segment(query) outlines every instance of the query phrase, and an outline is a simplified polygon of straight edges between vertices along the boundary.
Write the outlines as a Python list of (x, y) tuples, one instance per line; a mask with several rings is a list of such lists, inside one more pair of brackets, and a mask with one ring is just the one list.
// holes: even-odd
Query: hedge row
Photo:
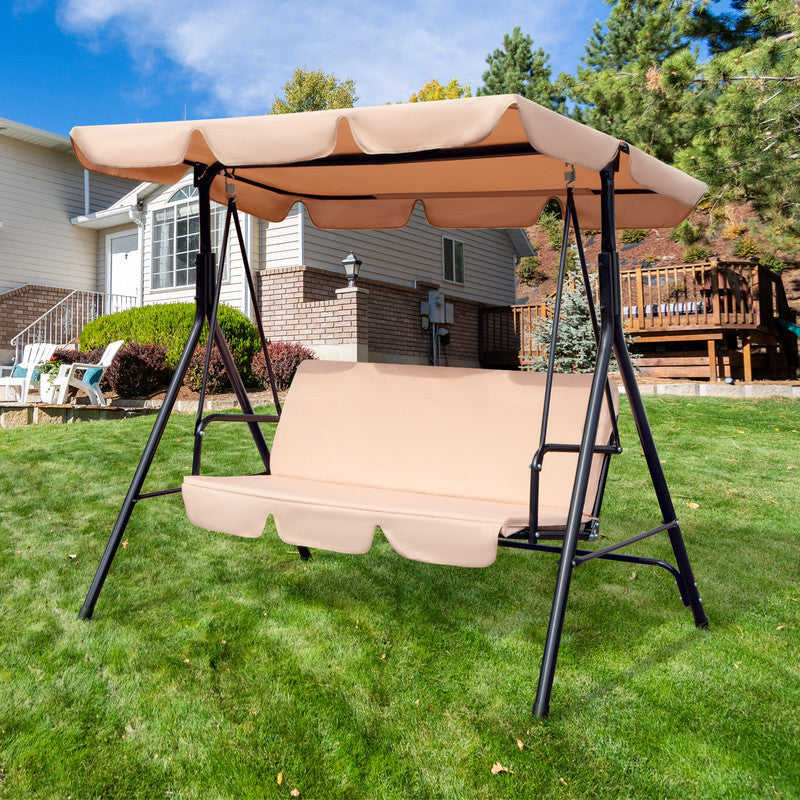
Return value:
[[(86, 351), (105, 346), (111, 342), (122, 339), (127, 343), (134, 341), (142, 345), (159, 344), (165, 347), (166, 366), (174, 370), (190, 333), (194, 319), (195, 307), (193, 303), (171, 303), (139, 307), (99, 317), (84, 327), (79, 339), (79, 349)], [(226, 305), (220, 305), (218, 313), (218, 324), (230, 346), (238, 369), (243, 375), (248, 374), (253, 356), (261, 348), (257, 329), (244, 314)], [(204, 344), (208, 335), (208, 327), (206, 324), (199, 343)]]
[[(126, 343), (120, 350), (104, 376), (104, 390), (111, 388), (118, 396), (127, 397), (147, 396), (165, 387), (173, 373), (190, 332), (194, 317), (194, 303), (172, 303), (135, 308), (98, 318), (85, 327), (79, 339), (82, 360), (94, 364), (110, 342), (123, 339)], [(238, 370), (247, 385), (254, 388), (269, 388), (268, 376), (257, 329), (242, 313), (230, 307), (220, 305), (218, 315), (219, 325), (229, 345)], [(300, 362), (314, 357), (313, 353), (301, 345), (277, 342), (267, 345), (278, 389), (287, 389)], [(201, 341), (190, 362), (184, 382), (191, 390), (198, 391), (201, 385), (208, 330), (206, 325)], [(231, 388), (216, 346), (212, 350), (207, 389), (211, 393), (227, 391)]]

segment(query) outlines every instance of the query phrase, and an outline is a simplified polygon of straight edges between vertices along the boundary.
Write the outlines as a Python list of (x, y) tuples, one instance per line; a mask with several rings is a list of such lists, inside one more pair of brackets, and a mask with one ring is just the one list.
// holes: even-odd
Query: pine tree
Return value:
[[(594, 371), (597, 355), (597, 348), (588, 304), (575, 250), (571, 247), (568, 256), (569, 260), (564, 289), (562, 294), (555, 362), (555, 371), (560, 372), (571, 372), (586, 373)], [(545, 302), (548, 308), (548, 317), (537, 319), (531, 334), (533, 344), (546, 354), (533, 359), (529, 367), (534, 371), (543, 371), (547, 369), (550, 341), (555, 303), (555, 299), (549, 297)], [(595, 278), (591, 277), (592, 292), (595, 292)]]
[(749, 201), (776, 232), (800, 238), (800, 8), (795, 0), (749, 0), (743, 10), (760, 30), (780, 31), (778, 36), (762, 36), (741, 47), (718, 53), (703, 66), (703, 95), (713, 106), (713, 113), (696, 120), (692, 143), (677, 156), (677, 165), (706, 181), (717, 198), (723, 200)]
[(766, 12), (771, 0), (762, 0), (751, 10), (748, 0), (731, 0), (730, 10), (715, 14), (710, 6), (705, 4), (695, 9), (688, 20), (687, 33), (691, 38), (707, 41), (712, 54), (727, 52), (733, 49), (743, 47), (748, 48), (761, 38), (778, 36), (782, 32), (779, 24), (774, 24), (774, 18)]
[(581, 121), (639, 147), (665, 161), (671, 162), (675, 152), (691, 140), (693, 120), (704, 111), (695, 86), (698, 71), (696, 50), (690, 49), (685, 32), (691, 3), (677, 4), (664, 0), (616, 0), (605, 26), (596, 23), (576, 78), (571, 81), (570, 94), (576, 105), (575, 116)]
[(644, 60), (648, 67), (659, 64), (682, 47), (683, 37), (672, 16), (660, 9), (661, 0), (647, 0), (635, 2), (628, 0), (617, 0), (605, 24), (596, 21), (582, 61), (586, 69), (597, 71), (622, 69), (632, 62)]
[(504, 36), (502, 49), (497, 49), (485, 58), (489, 68), (483, 75), (484, 85), (478, 89), (477, 95), (519, 94), (546, 107), (562, 113), (566, 110), (564, 91), (551, 81), (552, 70), (548, 64), (550, 56), (541, 48), (533, 49), (533, 39), (522, 32), (519, 27), (515, 27), (511, 33)]

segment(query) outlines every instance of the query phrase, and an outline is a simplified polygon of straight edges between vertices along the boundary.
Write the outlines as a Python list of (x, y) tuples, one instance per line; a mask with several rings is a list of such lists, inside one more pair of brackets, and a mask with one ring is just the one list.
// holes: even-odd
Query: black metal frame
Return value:
[[(246, 423), (265, 468), (265, 474), (269, 473), (270, 451), (259, 426), (260, 422), (274, 421), (277, 417), (256, 415), (227, 343), (217, 323), (217, 314), (224, 263), (222, 259), (218, 272), (212, 245), (210, 188), (214, 179), (223, 169), (221, 164), (194, 165), (194, 181), (199, 197), (200, 248), (196, 257), (195, 294), (195, 316), (189, 336), (173, 376), (90, 587), (79, 613), (80, 619), (90, 619), (93, 615), (96, 604), (134, 508), (139, 500), (180, 493), (180, 488), (143, 493), (142, 489), (193, 354), (200, 340), (205, 323), (209, 324), (208, 343), (196, 423), (192, 474), (199, 474), (202, 437), (209, 420), (203, 421), (202, 414), (212, 342), (216, 345), (243, 415), (209, 415), (218, 420), (221, 416)], [(257, 314), (259, 331), (278, 416), (281, 409), (260, 318)], [(243, 240), (234, 206), (229, 200), (222, 251), (224, 257), (231, 218), (235, 221), (240, 244)], [(241, 246), (252, 302), (258, 307), (245, 248)], [(309, 556), (304, 547), (300, 555)]]
[[(693, 574), (637, 383), (624, 335), (621, 312), (619, 257), (616, 249), (614, 177), (617, 163), (612, 162), (601, 173), (601, 251), (598, 258), (598, 286), (600, 306), (599, 330), (593, 308), (584, 257), (581, 262), (598, 343), (598, 351), (578, 459), (569, 512), (561, 547), (538, 544), (533, 501), (538, 499), (538, 491), (534, 489), (544, 453), (548, 451), (575, 452), (574, 445), (546, 445), (546, 428), (549, 402), (544, 406), (541, 442), (532, 465), (531, 517), (527, 539), (500, 539), (501, 546), (556, 553), (561, 555), (533, 712), (539, 718), (548, 714), (558, 653), (573, 570), (582, 563), (598, 558), (664, 567), (675, 577), (683, 604), (691, 608), (697, 627), (708, 627), (708, 622)], [(597, 452), (606, 453), (606, 459), (619, 450), (618, 439), (606, 448), (595, 445), (603, 401), (610, 402), (608, 394), (608, 374), (612, 350), (618, 364), (662, 517), (662, 526), (596, 551), (578, 550), (576, 546), (582, 531), (581, 513), (585, 502), (592, 459)], [(621, 554), (615, 551), (665, 530), (668, 534), (677, 566), (657, 559)], [(558, 306), (555, 310), (549, 357), (546, 397), (548, 401), (552, 379), (558, 316)], [(570, 221), (575, 212), (571, 191), (567, 191), (561, 274), (565, 258)], [(559, 296), (564, 276), (559, 274)], [(577, 232), (580, 254), (583, 245)], [(606, 480), (603, 474), (601, 488)]]
[[(619, 259), (616, 249), (614, 176), (616, 161), (601, 170), (602, 244), (598, 261), (599, 323), (593, 304), (588, 275), (571, 189), (567, 193), (559, 291), (563, 286), (563, 272), (570, 225), (574, 227), (598, 350), (582, 437), (580, 445), (547, 443), (546, 438), (558, 323), (558, 307), (554, 316), (540, 445), (532, 462), (530, 521), (528, 530), (498, 541), (501, 546), (559, 554), (560, 560), (533, 713), (540, 718), (548, 713), (559, 646), (573, 570), (589, 560), (602, 559), (663, 567), (675, 577), (683, 603), (691, 609), (698, 628), (708, 624), (636, 381), (622, 328)], [(278, 415), (256, 415), (216, 319), (222, 268), (215, 283), (215, 257), (211, 247), (210, 190), (213, 179), (226, 170), (221, 164), (195, 165), (195, 185), (199, 191), (200, 249), (196, 259), (196, 310), (193, 326), (80, 613), (82, 619), (90, 619), (135, 505), (139, 500), (181, 492), (180, 488), (145, 493), (141, 491), (185, 374), (205, 324), (209, 321), (209, 343), (216, 343), (243, 413), (201, 416), (208, 363), (207, 357), (195, 431), (193, 474), (199, 474), (203, 435), (208, 424), (217, 420), (246, 423), (269, 475), (269, 451), (258, 423), (278, 421), (280, 409), (260, 315), (256, 314)], [(612, 351), (616, 358), (662, 516), (661, 526), (598, 550), (577, 549), (578, 540), (592, 537), (582, 518), (592, 461), (597, 452), (605, 455), (600, 487), (594, 510), (598, 515), (610, 456), (621, 451), (615, 422), (610, 444), (602, 447), (595, 444), (603, 402), (612, 403), (607, 379)], [(561, 546), (540, 544), (539, 539), (550, 538), (554, 533), (537, 529), (538, 475), (546, 452), (578, 452), (578, 459), (570, 507)], [(661, 532), (667, 532), (675, 556), (676, 566), (659, 559), (617, 553), (619, 549)], [(243, 238), (233, 203), (229, 201), (225, 238), (232, 215), (241, 242)], [(258, 308), (249, 264), (245, 263), (253, 305)], [(308, 559), (309, 551), (301, 546), (299, 555)]]

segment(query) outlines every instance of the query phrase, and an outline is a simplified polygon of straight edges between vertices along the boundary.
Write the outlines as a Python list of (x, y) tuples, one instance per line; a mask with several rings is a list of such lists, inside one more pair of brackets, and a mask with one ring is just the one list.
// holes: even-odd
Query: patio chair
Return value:
[(98, 364), (76, 363), (63, 366), (54, 382), (58, 391), (56, 403), (61, 405), (65, 402), (68, 390), (72, 387), (84, 392), (89, 397), (91, 405), (102, 406), (106, 405), (106, 400), (99, 386), (102, 377), (123, 344), (124, 340), (118, 340), (107, 346)]
[(38, 367), (50, 359), (58, 345), (50, 343), (34, 343), (25, 346), (22, 357), (19, 363), (9, 367), (3, 367), (2, 370), (10, 374), (0, 376), (0, 387), (10, 388), (16, 395), (16, 402), (24, 404), (27, 400), (31, 384), (38, 381)]

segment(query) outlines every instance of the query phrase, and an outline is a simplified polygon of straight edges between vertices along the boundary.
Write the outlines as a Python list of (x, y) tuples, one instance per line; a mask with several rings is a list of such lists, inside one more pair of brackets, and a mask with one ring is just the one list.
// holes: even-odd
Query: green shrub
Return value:
[(683, 258), (684, 262), (689, 263), (703, 260), (709, 257), (710, 251), (706, 245), (699, 243), (695, 243), (690, 245), (685, 249)]
[(521, 283), (532, 286), (538, 285), (547, 277), (540, 267), (541, 262), (539, 257), (534, 256), (521, 257), (517, 272), (518, 278)]
[(748, 229), (747, 225), (743, 223), (732, 223), (724, 228), (722, 232), (722, 237), (727, 240), (735, 239), (747, 233)]
[(749, 236), (743, 236), (735, 240), (732, 244), (732, 252), (737, 256), (743, 258), (751, 258), (756, 257), (759, 253), (759, 248), (756, 242)]
[(647, 232), (646, 230), (638, 229), (625, 229), (620, 232), (619, 239), (624, 244), (633, 244), (641, 242), (646, 238)]
[(547, 236), (549, 243), (553, 249), (560, 250), (563, 236), (563, 220), (555, 211), (545, 210), (541, 215), (537, 223), (538, 226)]
[[(135, 341), (142, 345), (158, 343), (165, 347), (165, 365), (174, 370), (190, 332), (194, 318), (194, 303), (170, 303), (140, 307), (99, 317), (84, 328), (79, 339), (82, 351), (103, 347), (113, 341), (123, 339), (126, 343)], [(229, 344), (239, 371), (244, 376), (249, 376), (251, 359), (260, 346), (257, 328), (240, 312), (226, 305), (220, 305), (218, 313), (218, 323)], [(207, 325), (201, 338), (201, 344), (206, 343)]]
[(705, 228), (702, 224), (698, 224), (695, 228), (687, 219), (673, 229), (671, 233), (671, 238), (673, 241), (687, 245), (691, 245), (700, 241), (705, 235)]

